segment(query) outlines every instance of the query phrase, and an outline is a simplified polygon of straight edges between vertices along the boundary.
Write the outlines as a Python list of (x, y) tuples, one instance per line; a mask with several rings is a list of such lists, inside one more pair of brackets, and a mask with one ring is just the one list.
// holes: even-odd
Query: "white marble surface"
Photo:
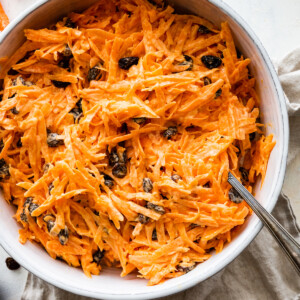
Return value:
[[(300, 46), (300, 0), (258, 0), (244, 1), (238, 0), (223, 0), (244, 18), (256, 33), (261, 40), (270, 56), (275, 61), (280, 59), (293, 49)], [(5, 265), (5, 259), (7, 256), (0, 246), (0, 300), (15, 300), (20, 299), (22, 291), (24, 287), (27, 274), (27, 271), (22, 268), (16, 271), (9, 271)], [(299, 223), (300, 217), (300, 191), (298, 188), (300, 176), (300, 156), (294, 160), (292, 165), (287, 171), (286, 177), (283, 189), (286, 194), (292, 199), (292, 205)], [(27, 7), (37, 1), (35, 0), (0, 0), (10, 20), (14, 18)]]

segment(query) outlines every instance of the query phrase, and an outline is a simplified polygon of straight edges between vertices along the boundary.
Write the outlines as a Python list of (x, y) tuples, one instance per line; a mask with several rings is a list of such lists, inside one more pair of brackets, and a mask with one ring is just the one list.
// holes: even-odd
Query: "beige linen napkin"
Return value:
[[(214, 276), (190, 289), (175, 295), (163, 298), (163, 300), (191, 300), (228, 299), (232, 300), (249, 299), (277, 300), (294, 299), (292, 300), (300, 299), (300, 278), (279, 247), (267, 229), (263, 228), (257, 237), (250, 245), (240, 256), (224, 269)], [(296, 49), (282, 60), (278, 68), (278, 72), (283, 87), (287, 97), (287, 104), (290, 116), (290, 148), (287, 172), (287, 177), (293, 177), (295, 181), (295, 170), (300, 167), (300, 70), (300, 49)], [(84, 300), (88, 298), (75, 295), (57, 288), (45, 282), (33, 275), (29, 273), (22, 300), (33, 300), (37, 299), (54, 300)], [(300, 242), (300, 231), (288, 199), (284, 194), (282, 194), (273, 212), (273, 214), (284, 227)], [(298, 193), (291, 193), (291, 187), (285, 184), (287, 191), (293, 195)], [(300, 181), (299, 173), (297, 180)], [(295, 162), (299, 161), (298, 166)]]

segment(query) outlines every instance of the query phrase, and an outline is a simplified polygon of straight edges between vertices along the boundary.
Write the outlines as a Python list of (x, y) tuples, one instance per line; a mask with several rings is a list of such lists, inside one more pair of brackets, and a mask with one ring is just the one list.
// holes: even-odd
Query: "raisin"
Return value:
[(151, 179), (149, 178), (143, 178), (143, 182), (142, 187), (143, 185), (143, 190), (147, 193), (151, 193), (152, 189), (153, 189), (153, 185)]
[(2, 138), (0, 141), (0, 150), (1, 152), (4, 147), (4, 143)]
[(150, 220), (150, 218), (142, 214), (139, 214), (138, 217), (138, 221), (142, 224), (147, 224)]
[(229, 191), (228, 195), (230, 200), (235, 203), (238, 204), (242, 202), (243, 200), (243, 199), (237, 191), (233, 188), (232, 187)]
[(221, 96), (222, 92), (222, 89), (221, 88), (217, 90), (215, 94), (215, 99), (216, 99)]
[(188, 55), (184, 55), (185, 61), (178, 64), (181, 66), (188, 66), (188, 68), (184, 71), (191, 71), (193, 67), (193, 59), (189, 56)]
[(73, 56), (72, 51), (68, 44), (66, 44), (64, 49), (62, 53), (64, 55), (62, 56), (69, 57)]
[(19, 148), (23, 147), (22, 146), (22, 142), (20, 137), (19, 140), (17, 142), (16, 146)]
[(13, 259), (12, 257), (8, 257), (5, 262), (6, 262), (6, 265), (9, 270), (16, 270), (20, 268), (20, 264)]
[(130, 67), (134, 65), (137, 65), (139, 61), (139, 57), (124, 57), (119, 60), (118, 64), (120, 68), (125, 70), (129, 70)]
[(67, 69), (69, 72), (70, 70), (70, 58), (68, 57), (64, 57), (58, 62), (58, 66), (62, 68)]
[(198, 32), (200, 34), (207, 34), (212, 32), (207, 28), (207, 27), (203, 25), (199, 25)]
[(10, 177), (9, 167), (4, 159), (2, 159), (4, 158), (0, 159), (0, 180), (3, 179), (8, 179), (6, 178)]
[(157, 240), (157, 232), (155, 228), (152, 233), (152, 240)]
[(76, 106), (81, 110), (82, 110), (82, 98), (81, 98), (76, 102)]
[(11, 111), (11, 113), (15, 115), (19, 114), (19, 111), (15, 108), (17, 107), (13, 107), (10, 111)]
[(144, 125), (147, 119), (148, 118), (142, 117), (138, 117), (140, 118), (132, 118), (132, 120), (136, 123), (140, 125)]
[(69, 232), (67, 226), (65, 226), (65, 228), (60, 230), (59, 235), (58, 233), (59, 242), (62, 244), (60, 245), (64, 245), (68, 242), (69, 236)]
[(50, 233), (55, 224), (55, 219), (54, 215), (50, 214), (46, 215), (43, 218), (44, 221), (46, 222), (48, 231)]
[(47, 143), (49, 147), (57, 147), (61, 145), (64, 145), (64, 140), (60, 138), (58, 138), (58, 134), (56, 133), (50, 133), (52, 132), (48, 133), (47, 138)]
[(177, 266), (177, 270), (181, 272), (187, 273), (191, 271), (195, 268), (196, 264), (186, 267), (179, 265)]
[(52, 80), (53, 85), (58, 88), (65, 88), (71, 84), (70, 82), (65, 82), (54, 80)]
[(74, 22), (69, 18), (67, 18), (65, 22), (65, 27), (72, 28), (76, 28), (76, 23)]
[(249, 180), (248, 176), (248, 172), (245, 168), (241, 167), (240, 166), (239, 170), (241, 174), (242, 178), (242, 179), (244, 182), (248, 182)]
[(115, 164), (119, 162), (119, 157), (117, 152), (117, 148), (115, 147), (113, 148), (112, 148), (110, 153), (109, 154), (109, 164), (110, 166), (114, 166)]
[(100, 80), (102, 76), (102, 70), (101, 70), (99, 65), (94, 66), (93, 68), (89, 69), (87, 77), (88, 82), (89, 81), (96, 80)]
[(93, 255), (93, 262), (94, 262), (98, 265), (100, 265), (100, 263), (102, 259), (104, 256), (105, 251), (103, 250), (102, 252), (100, 249), (96, 251)]
[(73, 115), (74, 121), (75, 123), (77, 119), (78, 121), (82, 116), (82, 110), (80, 108), (76, 107), (74, 107), (69, 113)]
[(205, 76), (203, 80), (204, 82), (204, 86), (209, 85), (212, 83), (210, 78), (206, 77)]
[(123, 163), (117, 163), (113, 166), (112, 171), (112, 173), (115, 177), (120, 178), (124, 178), (126, 176), (127, 172), (127, 168), (125, 164)]
[(177, 181), (182, 179), (182, 177), (180, 175), (176, 174), (175, 174), (171, 176), (171, 179), (175, 182), (179, 182)]
[(172, 127), (168, 127), (168, 129), (163, 132), (163, 137), (168, 138), (166, 139), (171, 139), (171, 137), (176, 135), (178, 131), (176, 126), (170, 126)]
[(209, 69), (213, 69), (218, 67), (222, 64), (222, 60), (218, 57), (211, 55), (204, 55), (206, 56), (202, 56), (201, 59), (202, 63)]
[(28, 222), (27, 216), (24, 209), (23, 209), (22, 213), (20, 215), (20, 219), (24, 222)]
[(40, 206), (35, 203), (30, 203), (29, 208), (28, 206), (28, 210), (30, 214), (31, 215), (33, 211), (37, 209), (37, 208)]
[(153, 210), (158, 213), (162, 215), (165, 214), (165, 210), (163, 206), (157, 205), (153, 203), (149, 202), (147, 202), (146, 207), (149, 209)]
[(104, 183), (107, 187), (111, 189), (114, 185), (114, 181), (113, 178), (112, 178), (108, 175), (107, 174), (103, 174), (104, 179)]

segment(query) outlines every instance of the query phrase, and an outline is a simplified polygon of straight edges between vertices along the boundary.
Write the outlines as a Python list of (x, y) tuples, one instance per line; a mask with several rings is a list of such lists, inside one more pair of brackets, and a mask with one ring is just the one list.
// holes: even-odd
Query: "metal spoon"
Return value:
[(272, 215), (265, 210), (253, 196), (237, 179), (230, 171), (228, 174), (228, 182), (240, 195), (243, 198), (273, 235), (285, 253), (300, 275), (300, 245), (296, 241), (282, 226)]

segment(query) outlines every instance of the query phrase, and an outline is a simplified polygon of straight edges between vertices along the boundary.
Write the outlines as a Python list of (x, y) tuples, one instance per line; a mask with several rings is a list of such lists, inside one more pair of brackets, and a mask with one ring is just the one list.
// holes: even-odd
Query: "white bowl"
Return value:
[[(239, 234), (225, 248), (222, 252), (212, 257), (207, 261), (197, 266), (194, 270), (183, 276), (169, 280), (160, 285), (154, 286), (147, 286), (147, 281), (131, 275), (121, 279), (119, 269), (105, 269), (100, 276), (95, 276), (91, 279), (86, 277), (81, 270), (70, 267), (66, 264), (53, 259), (38, 245), (28, 242), (22, 246), (18, 241), (18, 225), (12, 217), (14, 213), (14, 208), (1, 199), (0, 204), (0, 242), (4, 249), (26, 269), (44, 280), (56, 286), (80, 295), (104, 299), (149, 299), (173, 294), (188, 288), (214, 275), (239, 255), (250, 243), (262, 228), (262, 224), (255, 215), (250, 216), (240, 230)], [(245, 56), (251, 58), (251, 71), (257, 79), (258, 85), (257, 91), (262, 101), (261, 108), (264, 124), (272, 124), (266, 128), (267, 134), (273, 133), (276, 141), (276, 145), (270, 157), (267, 173), (263, 187), (256, 189), (256, 197), (270, 213), (275, 205), (283, 183), (288, 147), (288, 120), (284, 96), (278, 79), (269, 57), (258, 39), (246, 23), (229, 7), (220, 0), (172, 0), (171, 4), (176, 8), (200, 15), (218, 25), (223, 21), (228, 21), (234, 35), (239, 48)], [(0, 37), (0, 56), (10, 56), (24, 41), (23, 28), (41, 28), (59, 19), (71, 11), (80, 11), (92, 4), (97, 0), (41, 0), (26, 10), (5, 29)]]

